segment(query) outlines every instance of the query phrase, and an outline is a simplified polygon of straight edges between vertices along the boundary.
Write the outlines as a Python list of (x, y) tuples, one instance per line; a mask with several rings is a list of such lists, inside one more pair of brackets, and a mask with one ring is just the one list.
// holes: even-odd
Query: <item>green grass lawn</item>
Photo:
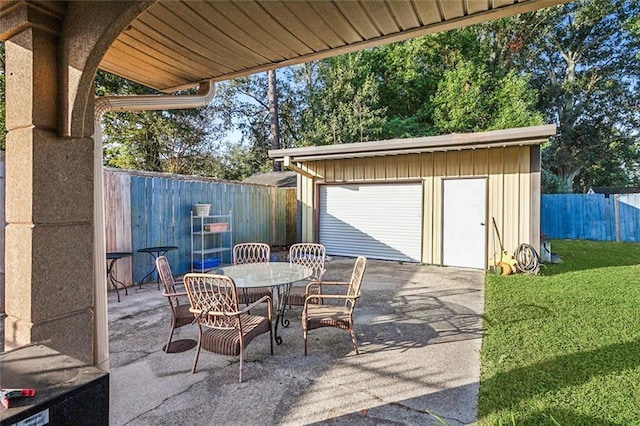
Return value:
[(481, 356), (481, 379), (479, 401), (479, 424), (556, 425), (640, 425), (640, 244), (555, 240), (550, 243), (552, 251), (560, 255), (564, 263), (546, 265), (538, 276), (520, 274), (511, 276), (487, 275), (485, 291), (484, 335)]

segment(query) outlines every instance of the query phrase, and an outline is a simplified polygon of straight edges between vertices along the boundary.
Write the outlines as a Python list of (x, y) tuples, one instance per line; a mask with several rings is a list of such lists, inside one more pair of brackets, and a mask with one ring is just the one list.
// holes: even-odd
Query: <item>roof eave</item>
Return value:
[(401, 139), (323, 146), (270, 150), (268, 156), (276, 161), (283, 161), (287, 156), (290, 161), (301, 162), (332, 159), (371, 157), (457, 150), (492, 148), (511, 146), (538, 145), (543, 143), (551, 136), (556, 134), (556, 128), (554, 124), (484, 132), (460, 134), (453, 134), (429, 137)]

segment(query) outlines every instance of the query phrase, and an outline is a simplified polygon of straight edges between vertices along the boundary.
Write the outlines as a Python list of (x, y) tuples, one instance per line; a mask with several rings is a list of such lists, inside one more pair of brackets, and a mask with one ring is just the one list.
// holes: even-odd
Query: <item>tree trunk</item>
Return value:
[(562, 176), (561, 176), (564, 181), (566, 186), (570, 193), (574, 193), (574, 181), (580, 172), (582, 168), (583, 167), (577, 167), (565, 172), (563, 172)]
[[(271, 141), (271, 149), (280, 149), (280, 135), (278, 111), (278, 107), (276, 85), (276, 71), (274, 70), (267, 71), (268, 81), (268, 99), (269, 109)], [(281, 165), (279, 162), (273, 161), (273, 171), (281, 171)]]

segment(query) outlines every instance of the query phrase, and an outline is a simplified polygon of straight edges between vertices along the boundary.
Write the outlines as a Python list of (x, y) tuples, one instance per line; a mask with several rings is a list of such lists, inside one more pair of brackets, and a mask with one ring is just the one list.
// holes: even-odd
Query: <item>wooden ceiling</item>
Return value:
[(100, 64), (101, 69), (164, 92), (171, 92), (189, 87), (206, 80), (220, 81), (257, 72), (335, 55), (431, 33), (447, 30), (555, 5), (568, 0), (299, 0), (242, 1), (222, 0), (204, 1), (160, 0), (145, 11), (114, 42)]

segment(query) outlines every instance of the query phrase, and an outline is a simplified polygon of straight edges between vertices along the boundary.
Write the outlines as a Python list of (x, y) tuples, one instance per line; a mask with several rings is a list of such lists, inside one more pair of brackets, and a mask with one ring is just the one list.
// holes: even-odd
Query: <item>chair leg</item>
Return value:
[(352, 326), (349, 331), (350, 331), (352, 342), (357, 356), (359, 353), (358, 348), (356, 342), (355, 332), (354, 331), (353, 326)]
[[(290, 295), (289, 294), (287, 302), (288, 301), (289, 303), (289, 311), (292, 307), (292, 303), (291, 302), (292, 300)], [(290, 289), (290, 291), (294, 288), (293, 285), (292, 285)]]
[(239, 373), (239, 383), (242, 383), (243, 369), (243, 348), (241, 344), (240, 349), (240, 354)]
[(195, 355), (194, 362), (193, 364), (191, 373), (193, 374), (196, 372), (196, 368), (201, 348), (202, 336), (202, 329), (200, 325), (199, 326), (199, 335), (198, 342)]
[(307, 356), (307, 329), (303, 330), (304, 346), (304, 356)]
[(167, 353), (168, 353), (169, 346), (172, 340), (173, 332), (174, 334), (175, 326), (174, 321), (172, 321), (171, 328), (169, 336), (164, 352)]

